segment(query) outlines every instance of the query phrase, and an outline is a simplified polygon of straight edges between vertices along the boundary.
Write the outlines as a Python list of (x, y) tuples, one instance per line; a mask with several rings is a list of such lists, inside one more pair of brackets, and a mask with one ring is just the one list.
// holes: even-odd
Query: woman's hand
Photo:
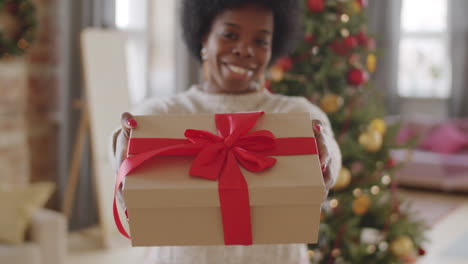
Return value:
[(116, 159), (116, 163), (119, 167), (126, 158), (127, 157), (127, 153), (128, 143), (130, 135), (130, 131), (137, 126), (137, 123), (132, 114), (128, 113), (129, 112), (124, 112), (121, 116), (121, 131), (118, 136), (116, 140), (116, 151), (115, 155)]
[[(128, 113), (129, 112), (124, 112), (121, 116), (121, 131), (118, 136), (116, 140), (116, 146), (115, 153), (117, 168), (118, 169), (127, 156), (128, 143), (131, 129), (137, 127), (137, 123), (132, 114)], [(122, 192), (124, 184), (124, 180), (121, 185), (117, 194), (118, 201), (121, 203), (122, 208), (126, 208), (124, 202)]]
[(327, 147), (324, 141), (325, 141), (322, 132), (323, 132), (323, 128), (321, 122), (318, 120), (313, 120), (312, 122), (316, 140), (317, 142), (318, 148), (321, 167), (322, 172), (325, 185), (325, 190), (327, 194), (328, 192), (331, 187), (332, 181), (330, 173), (329, 166), (331, 161), (331, 157)]

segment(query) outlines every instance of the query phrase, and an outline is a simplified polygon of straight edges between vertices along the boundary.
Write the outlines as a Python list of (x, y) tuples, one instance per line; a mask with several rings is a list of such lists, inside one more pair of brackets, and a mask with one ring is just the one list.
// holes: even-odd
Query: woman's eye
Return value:
[(236, 34), (235, 34), (231, 32), (225, 32), (221, 34), (223, 35), (222, 36), (225, 38), (233, 40), (236, 39)]
[(262, 39), (258, 39), (257, 38), (256, 43), (262, 46), (268, 46), (269, 44), (270, 43), (266, 40)]

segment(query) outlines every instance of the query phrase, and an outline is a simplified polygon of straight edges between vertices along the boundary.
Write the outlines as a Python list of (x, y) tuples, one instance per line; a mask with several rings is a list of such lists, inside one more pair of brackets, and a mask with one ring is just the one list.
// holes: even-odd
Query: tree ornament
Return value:
[(362, 243), (369, 244), (376, 244), (380, 243), (383, 239), (383, 234), (378, 229), (366, 227), (361, 230), (360, 238), (360, 242)]
[(368, 129), (372, 129), (377, 131), (383, 135), (386, 133), (386, 124), (384, 120), (380, 119), (375, 119), (373, 120), (372, 120), (368, 127)]
[(387, 185), (389, 185), (391, 182), (391, 178), (390, 176), (386, 174), (387, 175), (382, 176), (381, 180), (382, 184)]
[(391, 169), (395, 167), (396, 166), (396, 162), (395, 159), (391, 158), (389, 158), (386, 163), (385, 167), (389, 169)]
[(288, 56), (284, 56), (284, 57), (279, 58), (275, 64), (276, 65), (281, 68), (284, 72), (288, 71), (292, 68), (293, 64), (293, 63), (292, 59)]
[(328, 94), (327, 94), (321, 99), (320, 104), (321, 109), (325, 112), (329, 114), (333, 113), (339, 110), (343, 104), (343, 98), (335, 94), (330, 93)]
[(376, 69), (377, 59), (375, 55), (371, 53), (371, 54), (368, 55), (366, 61), (367, 70), (372, 73), (375, 72)]
[(366, 78), (364, 73), (362, 70), (355, 68), (353, 68), (348, 72), (347, 77), (348, 83), (354, 86), (358, 86), (363, 84), (364, 82), (365, 84)]
[(382, 146), (383, 142), (383, 138), (382, 134), (375, 130), (367, 130), (359, 136), (358, 140), (359, 144), (363, 146), (366, 151), (371, 152), (376, 152), (380, 150)]
[(336, 209), (339, 205), (339, 201), (336, 199), (332, 199), (331, 201), (330, 199), (329, 205), (331, 209)]
[(315, 40), (315, 36), (311, 34), (306, 34), (304, 37), (304, 41), (310, 44), (314, 44)]
[(351, 182), (351, 178), (352, 178), (350, 170), (345, 167), (342, 167), (340, 170), (337, 178), (335, 184), (332, 189), (336, 191), (342, 190), (348, 187)]
[(366, 194), (362, 194), (355, 199), (352, 204), (352, 209), (353, 211), (356, 215), (361, 216), (367, 213), (371, 205), (371, 201), (368, 195)]
[(418, 250), (418, 254), (419, 256), (423, 256), (427, 253), (426, 252), (423, 248), (419, 248)]
[(350, 35), (346, 37), (345, 37), (343, 41), (345, 47), (349, 50), (351, 50), (357, 47), (358, 46), (358, 42), (355, 36)]
[(358, 0), (352, 0), (350, 6), (351, 4), (351, 9), (354, 14), (358, 14), (357, 13), (361, 12), (362, 7), (360, 3), (359, 4)]
[(335, 39), (329, 46), (330, 49), (336, 54), (342, 56), (346, 56), (349, 52), (350, 51), (346, 48), (341, 40)]
[(361, 8), (368, 6), (367, 5), (367, 0), (356, 0), (356, 1), (359, 5)]
[(308, 3), (308, 7), (311, 12), (316, 12), (314, 13), (322, 12), (324, 10), (325, 6), (325, 0), (308, 0), (307, 5)]
[(405, 235), (401, 235), (403, 236), (399, 236), (390, 243), (390, 250), (392, 254), (401, 259), (410, 256), (415, 253), (415, 249), (412, 239)]
[(276, 82), (283, 80), (284, 76), (284, 72), (282, 68), (276, 65), (274, 66), (272, 66), (269, 70), (270, 79)]
[(357, 40), (359, 45), (363, 47), (367, 47), (366, 46), (368, 42), (369, 38), (365, 33), (361, 31), (357, 34), (355, 36)]

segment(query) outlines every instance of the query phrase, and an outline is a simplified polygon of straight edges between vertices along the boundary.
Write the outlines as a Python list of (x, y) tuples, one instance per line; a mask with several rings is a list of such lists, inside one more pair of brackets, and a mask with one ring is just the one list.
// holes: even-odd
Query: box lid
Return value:
[[(175, 207), (219, 207), (218, 182), (191, 176), (188, 173), (194, 157), (188, 157), (162, 156), (153, 159), (127, 176), (124, 189), (124, 196), (127, 207), (134, 208)], [(278, 162), (271, 168), (259, 173), (250, 172), (241, 167), (242, 172), (248, 184), (251, 206), (299, 204), (315, 204), (322, 203), (325, 193), (318, 155), (306, 155), (274, 156)], [(131, 138), (184, 138), (184, 132), (187, 128), (205, 130), (216, 133), (214, 115), (199, 114), (195, 115), (176, 115), (136, 116), (138, 127), (132, 131)], [(290, 137), (314, 137), (309, 114), (303, 113), (273, 114), (269, 113), (262, 116), (251, 131), (266, 129), (271, 131), (277, 138)]]

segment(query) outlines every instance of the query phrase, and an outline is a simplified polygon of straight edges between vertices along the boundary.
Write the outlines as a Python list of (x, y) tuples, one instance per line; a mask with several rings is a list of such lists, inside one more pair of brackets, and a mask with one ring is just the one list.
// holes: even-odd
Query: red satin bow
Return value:
[[(262, 130), (249, 133), (263, 112), (255, 112), (253, 113), (223, 114), (215, 114), (215, 121), (219, 136), (207, 131), (189, 129), (184, 132), (187, 140), (179, 139), (141, 139), (145, 141), (136, 152), (141, 154), (129, 157), (124, 161), (119, 171), (115, 189), (116, 193), (125, 176), (134, 169), (153, 157), (159, 155), (196, 155), (190, 170), (190, 175), (218, 181), (218, 188), (222, 217), (225, 245), (235, 244), (248, 245), (252, 244), (252, 235), (248, 187), (244, 177), (241, 172), (239, 164), (249, 171), (258, 172), (271, 167), (276, 163), (276, 159), (266, 155), (288, 155), (317, 154), (317, 148), (314, 138), (288, 138), (276, 139), (270, 131)], [(125, 236), (130, 238), (120, 222), (114, 196), (114, 216), (118, 229)], [(146, 150), (147, 146), (156, 150)], [(139, 138), (130, 140), (138, 142)]]
[(255, 124), (262, 113), (256, 113), (246, 113), (234, 115), (225, 114), (215, 115), (215, 121), (219, 136), (206, 131), (194, 130), (186, 130), (185, 135), (192, 143), (202, 145), (202, 148), (192, 164), (189, 175), (201, 177), (212, 180), (219, 180), (219, 196), (221, 207), (225, 244), (241, 244), (248, 245), (252, 244), (252, 236), (248, 186), (239, 168), (238, 163), (249, 171), (258, 172), (271, 167), (276, 163), (276, 159), (259, 154), (259, 152), (275, 149), (275, 139), (272, 133), (266, 130), (258, 131), (247, 134)]

